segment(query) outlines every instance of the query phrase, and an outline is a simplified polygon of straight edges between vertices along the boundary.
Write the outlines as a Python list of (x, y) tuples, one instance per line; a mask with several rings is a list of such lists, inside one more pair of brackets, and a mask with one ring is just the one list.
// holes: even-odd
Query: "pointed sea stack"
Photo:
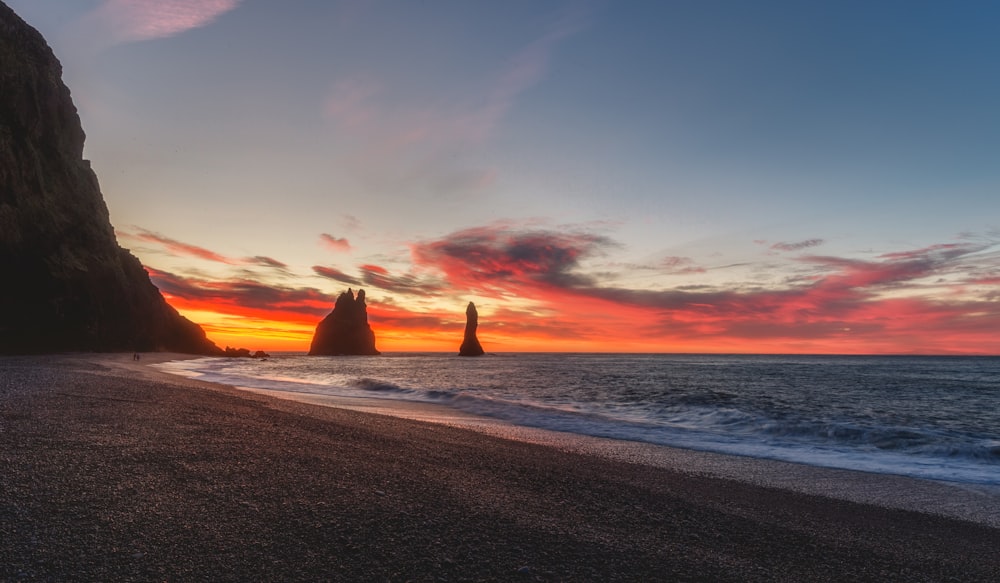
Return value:
[(333, 310), (317, 326), (309, 352), (309, 356), (320, 355), (328, 356), (339, 355), (380, 355), (375, 346), (375, 335), (368, 322), (364, 290), (359, 290), (356, 298), (350, 288), (338, 297)]
[(478, 324), (478, 313), (473, 302), (469, 302), (466, 312), (467, 320), (463, 341), (460, 348), (459, 356), (483, 356), (485, 353), (476, 335)]
[(0, 353), (40, 353), (70, 351), (170, 351), (201, 354), (221, 354), (221, 350), (208, 340), (202, 328), (178, 314), (164, 299), (138, 260), (118, 244), (96, 176), (83, 154), (85, 135), (68, 89), (61, 80), (62, 67), (42, 36), (0, 1), (0, 279)]

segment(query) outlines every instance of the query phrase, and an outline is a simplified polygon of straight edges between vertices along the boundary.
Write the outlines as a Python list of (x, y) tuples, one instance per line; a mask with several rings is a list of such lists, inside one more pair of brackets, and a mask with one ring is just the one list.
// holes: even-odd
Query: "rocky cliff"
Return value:
[(478, 312), (473, 302), (469, 302), (466, 312), (467, 320), (463, 341), (460, 347), (459, 356), (482, 356), (485, 352), (478, 339), (476, 334), (478, 326)]
[(136, 258), (118, 245), (96, 176), (83, 156), (84, 134), (76, 109), (61, 78), (62, 67), (41, 35), (0, 1), (0, 281), (0, 353), (30, 353), (64, 351), (107, 351), (162, 350), (215, 355), (222, 351), (207, 339), (201, 328), (178, 314), (164, 299)]
[(367, 309), (364, 290), (359, 290), (356, 298), (350, 288), (338, 297), (333, 310), (317, 326), (308, 355), (380, 355), (375, 346), (375, 335), (368, 322)]

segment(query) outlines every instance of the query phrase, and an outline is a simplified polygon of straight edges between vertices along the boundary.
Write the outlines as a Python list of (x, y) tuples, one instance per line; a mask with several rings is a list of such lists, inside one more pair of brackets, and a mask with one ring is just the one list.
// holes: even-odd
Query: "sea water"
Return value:
[(389, 399), (432, 403), (522, 426), (822, 466), (977, 484), (1000, 485), (1000, 357), (661, 355), (514, 353), (465, 358), (439, 353), (396, 353), (373, 357), (313, 357), (283, 354), (269, 359), (204, 358), (159, 364), (165, 371), (233, 386), (344, 397)]

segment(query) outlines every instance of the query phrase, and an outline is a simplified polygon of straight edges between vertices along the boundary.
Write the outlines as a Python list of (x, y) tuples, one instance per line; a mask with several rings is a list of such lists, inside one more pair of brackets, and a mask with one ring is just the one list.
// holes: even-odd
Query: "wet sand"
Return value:
[(697, 580), (720, 581), (1000, 581), (1000, 529), (993, 526), (994, 492), (912, 480), (596, 440), (581, 440), (544, 432), (513, 436), (507, 428), (465, 428), (289, 400), (171, 376), (145, 365), (172, 355), (146, 355), (138, 365), (127, 355), (72, 355), (56, 357), (0, 357), (0, 579), (16, 581), (110, 580), (207, 581), (285, 580), (378, 581), (602, 581)]

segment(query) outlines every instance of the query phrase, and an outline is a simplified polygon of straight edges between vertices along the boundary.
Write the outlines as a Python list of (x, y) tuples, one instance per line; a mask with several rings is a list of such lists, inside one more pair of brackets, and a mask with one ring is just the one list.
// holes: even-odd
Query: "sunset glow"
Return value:
[[(980, 275), (993, 269), (998, 255), (993, 242), (971, 240), (879, 254), (867, 259), (848, 259), (813, 254), (823, 241), (785, 243), (761, 248), (759, 261), (773, 271), (770, 286), (752, 282), (695, 285), (720, 267), (687, 262), (686, 286), (637, 289), (617, 283), (638, 270), (674, 269), (676, 260), (613, 270), (610, 258), (616, 243), (608, 237), (576, 228), (545, 229), (504, 223), (459, 231), (439, 240), (411, 242), (411, 264), (405, 272), (394, 272), (375, 264), (359, 264), (349, 273), (337, 268), (313, 268), (313, 277), (337, 280), (342, 291), (349, 286), (366, 288), (370, 320), (382, 351), (453, 351), (461, 341), (465, 302), (475, 300), (480, 312), (480, 339), (493, 351), (708, 352), (805, 353), (953, 353), (986, 354), (1000, 349), (995, 332), (998, 319), (996, 289)], [(175, 307), (205, 326), (210, 336), (219, 343), (277, 350), (307, 350), (315, 325), (332, 307), (336, 294), (268, 282), (268, 272), (282, 272), (276, 280), (287, 278), (286, 268), (267, 266), (251, 277), (209, 279), (184, 277), (150, 268), (151, 277)], [(176, 241), (156, 239), (162, 250), (191, 262), (208, 261), (231, 267), (234, 262), (218, 253)], [(150, 237), (123, 235), (148, 242)]]
[(479, 308), (479, 337), (487, 352), (528, 351), (905, 354), (1000, 354), (1000, 124), (994, 6), (843, 3), (676, 3), (506, 2), (488, 3), (248, 2), (240, 1), (14, 0), (10, 5), (42, 31), (60, 57), (87, 135), (85, 155), (98, 175), (119, 241), (137, 256), (172, 306), (202, 326), (216, 344), (274, 351), (307, 351), (315, 327), (346, 289), (363, 289), (380, 351), (458, 351), (470, 300)]

